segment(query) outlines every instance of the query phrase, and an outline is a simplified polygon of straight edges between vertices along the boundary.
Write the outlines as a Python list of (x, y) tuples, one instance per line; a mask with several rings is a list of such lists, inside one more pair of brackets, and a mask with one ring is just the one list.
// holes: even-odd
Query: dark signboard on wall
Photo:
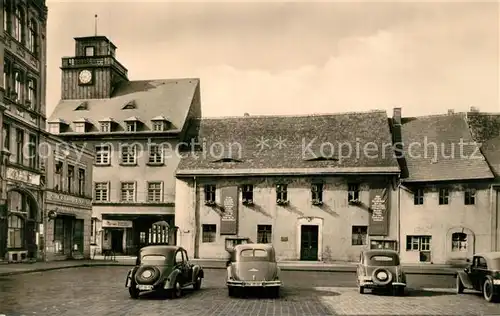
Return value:
[(370, 188), (370, 212), (369, 231), (369, 235), (380, 236), (384, 236), (388, 235), (389, 213), (389, 188)]
[(230, 187), (225, 187), (221, 188), (221, 201), (223, 209), (221, 216), (220, 235), (237, 235), (238, 231), (238, 186), (232, 186)]

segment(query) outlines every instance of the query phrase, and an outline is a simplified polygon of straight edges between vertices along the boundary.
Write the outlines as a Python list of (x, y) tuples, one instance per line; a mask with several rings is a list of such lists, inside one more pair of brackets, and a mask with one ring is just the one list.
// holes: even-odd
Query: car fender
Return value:
[(468, 275), (465, 271), (458, 271), (456, 277), (460, 279), (465, 288), (472, 289), (473, 287), (473, 285)]
[(196, 265), (195, 265), (192, 270), (192, 282), (195, 282), (199, 275), (202, 279), (204, 277), (204, 273), (202, 268), (200, 266)]
[(126, 281), (126, 282), (125, 286), (128, 287), (135, 282), (134, 278), (134, 274), (137, 269), (137, 267), (133, 267), (135, 268), (130, 269), (127, 274)]
[(232, 270), (231, 266), (229, 266), (226, 268), (227, 272), (227, 278), (228, 280), (231, 279), (232, 275)]
[(174, 282), (176, 281), (177, 277), (177, 276), (181, 274), (181, 271), (178, 269), (174, 269), (170, 274), (166, 280), (165, 282), (168, 287), (171, 288), (174, 286)]

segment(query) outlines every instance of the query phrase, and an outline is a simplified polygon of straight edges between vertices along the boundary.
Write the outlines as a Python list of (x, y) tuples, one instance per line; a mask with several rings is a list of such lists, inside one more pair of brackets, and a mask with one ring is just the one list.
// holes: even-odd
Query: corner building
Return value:
[(183, 157), (177, 170), (176, 206), (180, 211), (176, 213), (175, 222), (178, 227), (178, 244), (182, 246), (195, 258), (225, 258), (228, 254), (226, 250), (239, 243), (249, 242), (268, 243), (274, 245), (279, 260), (344, 260), (353, 261), (359, 259), (361, 250), (373, 248), (399, 249), (397, 188), (400, 170), (394, 155), (388, 117), (384, 111), (304, 116), (253, 116), (222, 118), (204, 118), (191, 125), (190, 135), (197, 135), (203, 143), (199, 151)]
[(135, 254), (138, 248), (149, 243), (165, 242), (174, 243), (176, 235), (174, 231), (175, 201), (175, 172), (180, 158), (176, 151), (180, 144), (186, 141), (188, 127), (191, 121), (201, 116), (200, 93), (200, 79), (128, 80), (128, 70), (116, 58), (116, 47), (106, 36), (75, 37), (75, 56), (62, 58), (61, 99), (49, 120), (49, 131), (67, 141), (76, 143), (95, 151), (92, 188), (93, 194), (91, 236), (92, 254), (98, 254), (110, 249), (119, 254)]

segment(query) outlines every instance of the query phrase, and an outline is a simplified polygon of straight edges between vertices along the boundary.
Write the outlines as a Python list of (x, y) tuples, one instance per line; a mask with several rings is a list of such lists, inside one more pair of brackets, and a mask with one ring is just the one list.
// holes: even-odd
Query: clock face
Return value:
[(92, 78), (92, 73), (88, 70), (83, 70), (79, 73), (79, 77), (80, 83), (86, 84), (91, 82)]

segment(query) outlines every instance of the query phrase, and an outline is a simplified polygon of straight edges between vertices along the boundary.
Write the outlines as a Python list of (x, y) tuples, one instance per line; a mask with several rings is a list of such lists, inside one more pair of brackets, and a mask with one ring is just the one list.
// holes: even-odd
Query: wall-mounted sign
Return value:
[(87, 199), (69, 195), (54, 192), (48, 191), (46, 193), (46, 197), (47, 201), (58, 202), (68, 203), (77, 205), (91, 207), (92, 203), (91, 199)]
[(103, 220), (102, 223), (102, 227), (105, 228), (132, 228), (133, 226), (133, 225), (132, 221), (120, 220)]
[(8, 167), (6, 171), (6, 175), (7, 179), (11, 180), (18, 181), (33, 185), (40, 185), (40, 175), (25, 170), (9, 167)]
[(370, 209), (371, 211), (369, 225), (369, 235), (382, 236), (388, 235), (389, 200), (389, 189), (385, 188), (371, 188), (370, 193)]
[(238, 230), (238, 189), (237, 185), (232, 187), (225, 187), (221, 188), (221, 197), (223, 209), (223, 213), (221, 217), (221, 222), (220, 235), (236, 235)]

